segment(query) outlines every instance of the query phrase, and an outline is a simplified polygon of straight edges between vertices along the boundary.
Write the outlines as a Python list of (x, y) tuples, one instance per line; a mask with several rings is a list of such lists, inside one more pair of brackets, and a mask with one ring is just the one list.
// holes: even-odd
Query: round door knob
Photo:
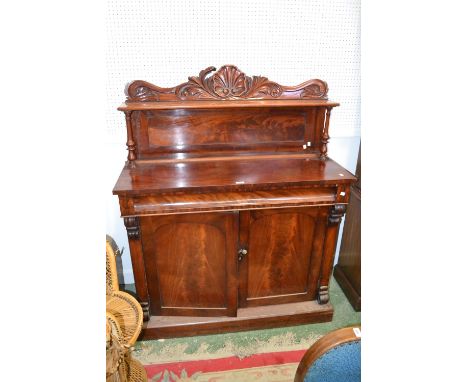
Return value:
[(238, 260), (240, 261), (242, 260), (244, 256), (246, 256), (248, 252), (247, 249), (243, 248), (244, 249), (239, 249), (238, 252), (238, 256), (239, 254)]

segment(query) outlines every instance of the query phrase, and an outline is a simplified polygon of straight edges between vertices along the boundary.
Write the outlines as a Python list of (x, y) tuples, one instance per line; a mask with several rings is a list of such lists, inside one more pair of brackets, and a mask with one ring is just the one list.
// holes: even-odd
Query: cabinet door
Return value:
[(244, 307), (311, 300), (316, 298), (317, 286), (321, 263), (328, 211), (327, 207), (310, 207), (305, 208), (296, 208), (274, 209), (251, 211), (242, 211), (240, 217), (240, 247), (246, 249), (247, 253), (240, 261), (240, 289), (239, 293), (240, 305)]
[(141, 217), (142, 241), (151, 311), (153, 315), (221, 316), (222, 315), (235, 316), (237, 309), (237, 255), (238, 233), (238, 214), (234, 212), (195, 214)]

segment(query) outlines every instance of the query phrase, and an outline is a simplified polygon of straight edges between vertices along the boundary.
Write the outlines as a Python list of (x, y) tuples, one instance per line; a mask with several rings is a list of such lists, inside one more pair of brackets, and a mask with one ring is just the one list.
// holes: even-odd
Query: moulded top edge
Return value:
[(318, 107), (322, 106), (329, 107), (335, 107), (340, 105), (339, 103), (326, 100), (241, 100), (220, 100), (216, 101), (210, 100), (202, 101), (185, 101), (131, 102), (123, 104), (117, 109), (121, 111), (148, 110), (183, 109), (211, 109), (234, 108), (265, 107)]

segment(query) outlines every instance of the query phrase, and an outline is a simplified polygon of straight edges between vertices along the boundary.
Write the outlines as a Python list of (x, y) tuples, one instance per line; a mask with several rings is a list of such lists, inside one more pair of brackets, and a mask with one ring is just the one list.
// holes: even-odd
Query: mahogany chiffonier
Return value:
[(137, 295), (145, 313), (146, 322), (142, 338), (159, 338), (243, 330), (330, 321), (333, 314), (328, 291), (340, 221), (345, 212), (354, 176), (327, 156), (328, 131), (332, 107), (340, 105), (327, 99), (328, 88), (326, 82), (314, 79), (295, 86), (283, 86), (262, 76), (247, 76), (235, 66), (227, 65), (217, 70), (211, 66), (174, 88), (162, 88), (143, 81), (134, 81), (126, 87), (127, 101), (118, 108), (126, 114), (128, 158), (113, 191), (119, 198), (121, 213), (127, 230)]

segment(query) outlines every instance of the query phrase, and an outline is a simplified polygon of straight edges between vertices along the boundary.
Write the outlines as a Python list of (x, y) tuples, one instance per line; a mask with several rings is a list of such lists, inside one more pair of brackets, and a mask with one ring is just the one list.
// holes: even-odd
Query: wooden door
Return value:
[(142, 241), (151, 313), (155, 315), (218, 316), (224, 315), (235, 316), (237, 311), (237, 255), (238, 233), (238, 213), (234, 212), (157, 216), (141, 217)]
[(292, 208), (245, 211), (240, 212), (240, 246), (247, 251), (247, 255), (241, 256), (239, 269), (240, 275), (240, 281), (239, 300), (240, 306), (245, 307), (312, 300), (316, 298), (318, 280), (320, 272), (328, 209), (327, 207), (310, 207), (305, 208)]

